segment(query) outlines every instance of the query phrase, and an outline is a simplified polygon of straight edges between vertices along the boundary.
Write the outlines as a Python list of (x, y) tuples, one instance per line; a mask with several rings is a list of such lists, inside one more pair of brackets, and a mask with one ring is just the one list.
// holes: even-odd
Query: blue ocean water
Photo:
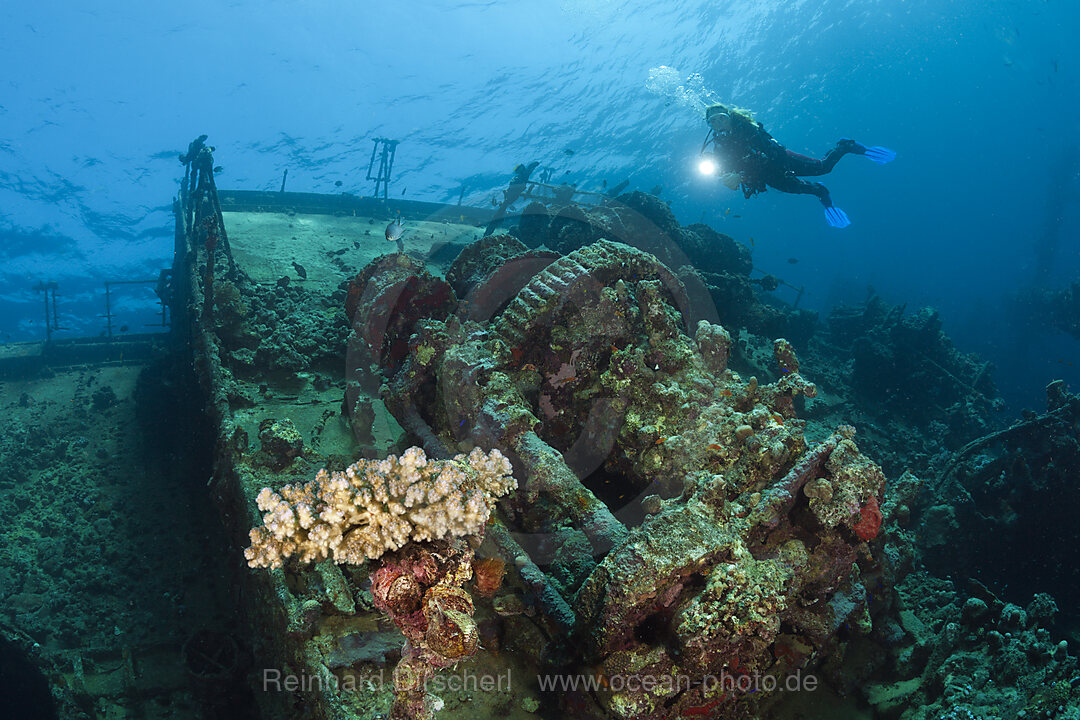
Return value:
[[(182, 167), (176, 158), (192, 137), (207, 132), (223, 167), (222, 188), (276, 190), (287, 168), (290, 191), (368, 193), (363, 177), (374, 136), (400, 139), (391, 191), (411, 199), (451, 202), (486, 205), (517, 163), (537, 159), (583, 189), (628, 179), (639, 190), (659, 185), (682, 223), (703, 221), (754, 247), (754, 265), (806, 290), (803, 305), (825, 313), (837, 303), (863, 301), (870, 286), (891, 303), (936, 307), (959, 347), (995, 362), (997, 383), (1013, 406), (1040, 405), (1042, 386), (1053, 377), (1080, 378), (1078, 342), (1028, 317), (1016, 322), (1012, 297), (1027, 287), (1061, 288), (1079, 273), (1078, 60), (1072, 36), (1080, 20), (1080, 8), (1065, 0), (916, 0), (777, 2), (563, 0), (559, 2), (253, 2), (164, 4), (115, 0), (91, 5), (51, 0), (35, 4), (7, 3), (0, 11), (0, 61), (6, 69), (0, 100), (0, 340), (9, 341), (43, 337), (42, 295), (33, 289), (40, 280), (58, 282), (60, 319), (67, 337), (101, 333), (104, 280), (153, 277), (171, 262), (171, 207)], [(774, 136), (794, 151), (820, 155), (842, 135), (896, 149), (899, 159), (884, 168), (849, 157), (826, 179), (835, 201), (854, 221), (843, 232), (827, 227), (816, 200), (771, 192), (748, 200), (694, 171), (705, 127), (696, 111), (646, 87), (651, 69), (663, 66), (685, 78), (700, 74), (700, 88), (754, 112)], [(155, 322), (155, 300), (148, 286), (117, 292), (115, 302), (134, 330)]]
[[(173, 200), (185, 168), (177, 158), (202, 133), (214, 147), (220, 189), (277, 191), (286, 172), (288, 191), (370, 195), (366, 171), (376, 137), (398, 139), (390, 197), (493, 208), (517, 164), (536, 160), (553, 181), (596, 192), (628, 181), (630, 190), (657, 192), (684, 226), (702, 221), (752, 248), (755, 272), (783, 279), (774, 296), (821, 314), (878, 295), (891, 306), (936, 308), (956, 348), (994, 363), (993, 381), (1009, 404), (993, 427), (971, 393), (924, 421), (916, 406), (938, 404), (923, 391), (898, 402), (867, 352), (858, 394), (838, 399), (823, 367), (820, 398), (791, 411), (820, 425), (851, 419), (868, 459), (888, 465), (888, 483), (848, 509), (860, 519), (841, 539), (859, 539), (866, 584), (833, 595), (851, 679), (894, 653), (906, 667), (881, 678), (928, 681), (904, 703), (941, 709), (933, 718), (977, 717), (958, 708), (984, 664), (1012, 707), (986, 717), (1050, 717), (1072, 692), (1068, 717), (1080, 717), (1077, 673), (1076, 398), (1058, 389), (1047, 413), (994, 436), (1025, 408), (1044, 409), (1046, 384), (1059, 377), (1080, 388), (1080, 344), (1029, 300), (1080, 283), (1080, 7), (1072, 0), (599, 0), (154, 2), (42, 0), (0, 6), (0, 345), (45, 338), (43, 283), (55, 283), (60, 339), (105, 333), (105, 282), (149, 280), (112, 287), (113, 332), (162, 332), (152, 281), (174, 262)], [(329, 338), (344, 346), (348, 326), (337, 302), (327, 314), (299, 282), (249, 282), (220, 272), (202, 285), (223, 349), (208, 417), (186, 356), (146, 366), (70, 363), (27, 381), (0, 373), (0, 401), (6, 412), (0, 455), (0, 696), (27, 701), (13, 711), (28, 717), (50, 703), (42, 672), (100, 717), (197, 717), (196, 708), (253, 708), (251, 676), (269, 656), (262, 627), (250, 638), (232, 614), (265, 577), (240, 562), (234, 526), (253, 484), (308, 480), (321, 464), (339, 466), (405, 439), (377, 401), (382, 380), (321, 373), (319, 358), (284, 353)], [(853, 225), (832, 229), (815, 198), (769, 191), (747, 199), (696, 169), (706, 129), (701, 110), (712, 99), (746, 108), (788, 149), (820, 158), (842, 136), (898, 152), (887, 166), (848, 156), (823, 180)], [(573, 602), (593, 551), (585, 534), (529, 517), (547, 555), (506, 555), (577, 575), (559, 589)], [(478, 617), (508, 658), (546, 653), (542, 636), (523, 633), (525, 608), (508, 604), (502, 633), (493, 600)], [(346, 609), (314, 601), (333, 621), (374, 600), (367, 575), (304, 572), (301, 609), (339, 577)], [(362, 630), (324, 655), (344, 667), (401, 653), (401, 636)], [(651, 458), (673, 458), (687, 446), (659, 415), (633, 435)], [(625, 478), (602, 466), (581, 479), (600, 505), (623, 503)], [(635, 640), (667, 654), (669, 616), (657, 607), (632, 628)], [(531, 372), (551, 390), (575, 381), (575, 351)], [(485, 714), (457, 695), (448, 699), (464, 717), (534, 717), (523, 701)], [(877, 659), (863, 664), (858, 646), (862, 606), (873, 612)], [(705, 577), (678, 571), (663, 604), (704, 591)], [(633, 499), (631, 530), (674, 498), (648, 495)], [(904, 581), (904, 618), (895, 618), (890, 582), (873, 575), (891, 564)], [(668, 698), (682, 717), (707, 717), (720, 700)], [(755, 419), (776, 438), (803, 432), (785, 413)], [(179, 690), (155, 713), (140, 695), (143, 683)], [(411, 431), (432, 436), (450, 414), (427, 408)], [(535, 408), (553, 428), (560, 419), (551, 393), (538, 395)], [(806, 499), (791, 522), (810, 537), (818, 531)], [(800, 663), (798, 644), (784, 640), (770, 649), (777, 661)], [(859, 687), (834, 684), (865, 707), (876, 703), (859, 676)], [(337, 382), (369, 391), (344, 411)], [(851, 462), (844, 483), (879, 476)], [(872, 419), (864, 407), (881, 396), (893, 405)], [(833, 495), (825, 477), (814, 477), (814, 500)], [(18, 665), (42, 686), (32, 699)], [(454, 439), (474, 441), (465, 417)], [(889, 425), (891, 407), (913, 411)], [(228, 404), (229, 423), (211, 417)]]

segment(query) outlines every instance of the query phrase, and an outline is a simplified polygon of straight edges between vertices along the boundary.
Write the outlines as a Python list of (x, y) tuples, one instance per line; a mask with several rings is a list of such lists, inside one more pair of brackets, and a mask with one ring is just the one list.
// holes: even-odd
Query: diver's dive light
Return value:
[(705, 155), (700, 161), (698, 165), (698, 169), (701, 174), (707, 176), (711, 176), (716, 174), (718, 170), (718, 167), (715, 161)]

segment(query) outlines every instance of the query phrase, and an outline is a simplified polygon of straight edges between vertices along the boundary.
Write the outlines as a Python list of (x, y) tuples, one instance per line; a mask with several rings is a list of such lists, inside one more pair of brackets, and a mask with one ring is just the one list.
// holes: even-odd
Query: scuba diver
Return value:
[[(702, 154), (707, 156), (706, 150), (710, 143), (714, 146), (711, 154), (724, 174), (721, 179), (730, 189), (741, 189), (746, 199), (771, 187), (787, 193), (816, 195), (825, 208), (826, 220), (830, 226), (841, 228), (851, 225), (847, 213), (833, 205), (828, 189), (822, 184), (799, 179), (804, 176), (819, 176), (829, 173), (843, 155), (850, 153), (863, 155), (881, 165), (895, 159), (895, 152), (880, 146), (866, 147), (850, 139), (842, 139), (820, 160), (799, 154), (785, 148), (745, 111), (717, 104), (706, 107), (706, 120), (711, 128), (702, 148)], [(715, 171), (706, 158), (702, 165), (702, 171), (710, 175)]]

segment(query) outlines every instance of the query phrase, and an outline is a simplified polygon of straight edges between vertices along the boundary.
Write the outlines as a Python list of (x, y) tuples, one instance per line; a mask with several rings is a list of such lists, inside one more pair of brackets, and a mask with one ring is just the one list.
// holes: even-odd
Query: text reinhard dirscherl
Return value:
[[(754, 674), (730, 674), (726, 672), (695, 679), (687, 675), (613, 674), (578, 674), (536, 675), (536, 686), (542, 692), (606, 691), (615, 692), (645, 692), (668, 696), (698, 688), (708, 697), (717, 693), (796, 692), (817, 690), (818, 676), (797, 671), (785, 677)], [(385, 687), (390, 690), (407, 691), (420, 690), (421, 683), (427, 692), (510, 692), (512, 688), (511, 670), (496, 674), (473, 672), (467, 669), (451, 673), (441, 673), (422, 679), (409, 672), (380, 670), (377, 674), (358, 676), (350, 674), (340, 677), (329, 672), (323, 675), (287, 673), (275, 668), (262, 668), (262, 692), (268, 692), (377, 691)]]

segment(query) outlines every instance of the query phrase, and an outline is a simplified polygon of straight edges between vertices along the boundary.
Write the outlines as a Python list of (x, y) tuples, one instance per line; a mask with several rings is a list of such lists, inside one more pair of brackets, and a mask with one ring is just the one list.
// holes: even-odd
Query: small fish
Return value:
[(343, 184), (344, 183), (340, 180), (334, 182), (335, 187), (341, 187)]
[(749, 244), (751, 248), (753, 248), (755, 244), (755, 241), (753, 237), (749, 237)]
[(119, 330), (123, 333), (128, 331), (129, 327), (125, 324), (126, 325), (122, 325)]
[(404, 253), (404, 248), (402, 236), (404, 232), (404, 224), (400, 216), (389, 223), (386, 228), (384, 233), (386, 240), (396, 242), (399, 252)]
[(404, 231), (404, 223), (399, 217), (392, 221), (386, 226), (384, 234), (387, 241), (397, 241), (402, 235)]
[(719, 445), (721, 444), (714, 443), (707, 446), (708, 449), (719, 452), (723, 450), (723, 446)]
[(405, 195), (407, 191), (407, 187), (404, 187), (401, 194), (402, 197), (405, 196)]
[(791, 257), (786, 260), (790, 264), (796, 264), (800, 261), (797, 258)]
[(575, 155), (575, 151), (569, 148), (565, 148), (563, 152), (567, 157)]
[(307, 279), (307, 274), (306, 269), (301, 265), (295, 261), (292, 261), (292, 266), (297, 274), (301, 279)]
[(214, 175), (215, 174), (220, 174), (224, 171), (222, 166), (217, 166), (213, 168)]

